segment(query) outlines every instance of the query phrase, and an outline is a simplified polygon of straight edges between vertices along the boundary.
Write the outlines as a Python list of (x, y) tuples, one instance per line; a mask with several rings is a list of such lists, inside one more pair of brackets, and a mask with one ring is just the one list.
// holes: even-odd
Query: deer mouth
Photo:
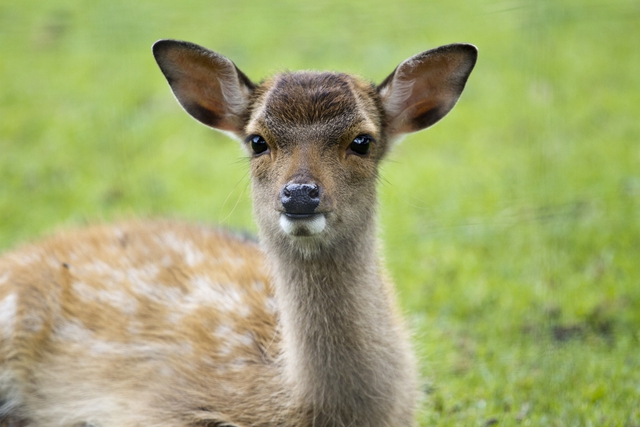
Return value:
[(326, 228), (326, 218), (324, 213), (301, 214), (281, 213), (280, 216), (279, 223), (282, 230), (289, 235), (298, 237), (311, 236), (319, 234)]
[(285, 211), (284, 215), (290, 219), (295, 220), (308, 219), (320, 214), (312, 213), (286, 213)]

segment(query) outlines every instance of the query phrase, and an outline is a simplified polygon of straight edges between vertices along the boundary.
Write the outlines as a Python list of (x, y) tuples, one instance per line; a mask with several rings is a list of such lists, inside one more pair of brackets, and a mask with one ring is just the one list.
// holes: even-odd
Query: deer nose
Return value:
[(320, 188), (315, 184), (287, 184), (282, 189), (280, 196), (282, 205), (287, 216), (294, 217), (307, 217), (313, 215), (320, 202)]

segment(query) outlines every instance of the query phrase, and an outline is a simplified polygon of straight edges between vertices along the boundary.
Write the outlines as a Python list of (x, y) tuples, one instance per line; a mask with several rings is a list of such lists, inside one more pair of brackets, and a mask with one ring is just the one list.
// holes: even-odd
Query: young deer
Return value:
[(65, 233), (5, 255), (0, 261), (0, 418), (13, 425), (59, 426), (411, 426), (416, 396), (416, 371), (406, 332), (397, 312), (393, 292), (378, 252), (376, 237), (376, 187), (378, 167), (396, 137), (431, 126), (449, 112), (455, 104), (476, 61), (477, 51), (472, 45), (454, 44), (423, 52), (403, 62), (378, 87), (351, 75), (326, 72), (282, 73), (260, 84), (253, 84), (229, 59), (194, 44), (164, 39), (153, 46), (153, 54), (179, 102), (189, 114), (206, 125), (237, 136), (250, 157), (254, 209), (260, 232), (260, 244), (219, 230), (170, 222), (132, 222)]

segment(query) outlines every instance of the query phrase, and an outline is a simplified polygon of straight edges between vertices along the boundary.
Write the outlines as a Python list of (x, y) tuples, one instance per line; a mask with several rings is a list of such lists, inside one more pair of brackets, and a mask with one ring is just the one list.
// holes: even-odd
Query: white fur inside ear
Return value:
[(386, 113), (391, 117), (397, 117), (406, 107), (405, 102), (409, 99), (412, 94), (413, 88), (415, 81), (414, 79), (407, 79), (398, 74), (391, 84), (386, 86), (381, 92), (381, 97), (385, 106)]
[(231, 62), (231, 67), (219, 71), (218, 80), (221, 93), (227, 104), (227, 106), (234, 114), (241, 115), (245, 112), (250, 94), (250, 90), (244, 85), (239, 82), (237, 74)]
[(307, 236), (319, 234), (326, 228), (326, 219), (324, 214), (316, 214), (309, 218), (301, 219), (292, 219), (281, 213), (279, 222), (283, 231), (289, 235), (296, 236)]

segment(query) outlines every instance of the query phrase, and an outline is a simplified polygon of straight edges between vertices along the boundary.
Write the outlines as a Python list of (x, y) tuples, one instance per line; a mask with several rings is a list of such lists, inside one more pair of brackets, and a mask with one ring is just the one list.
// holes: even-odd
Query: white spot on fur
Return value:
[(260, 293), (264, 292), (265, 288), (264, 284), (260, 281), (254, 281), (252, 285), (253, 290)]
[(84, 327), (79, 321), (75, 320), (71, 320), (60, 324), (57, 330), (57, 336), (60, 340), (72, 342), (78, 342), (80, 343), (87, 342), (92, 339), (93, 333), (92, 331)]
[(239, 289), (234, 285), (223, 285), (212, 282), (210, 278), (206, 276), (198, 276), (191, 279), (192, 291), (187, 296), (185, 300), (186, 304), (200, 306), (209, 304), (216, 307), (219, 311), (236, 313), (244, 317), (248, 317), (251, 313)]
[(245, 366), (246, 366), (246, 359), (242, 358), (238, 358), (234, 360), (229, 364), (234, 368), (241, 368)]
[(159, 268), (151, 263), (141, 268), (130, 268), (126, 270), (126, 276), (130, 283), (132, 291), (149, 299), (149, 300), (167, 305), (172, 305), (180, 302), (183, 297), (183, 293), (179, 287), (169, 286), (162, 285), (156, 282), (157, 276), (159, 272)]
[(215, 335), (220, 339), (229, 339), (233, 332), (233, 330), (230, 326), (226, 325), (219, 325), (214, 332)]
[(161, 262), (162, 266), (166, 268), (172, 266), (173, 264), (173, 262), (170, 256), (169, 255), (165, 255), (162, 260)]
[(96, 354), (129, 356), (136, 355), (149, 357), (171, 355), (187, 356), (193, 352), (193, 348), (191, 344), (187, 342), (172, 343), (151, 341), (131, 342), (106, 341), (97, 338), (93, 338), (87, 342), (92, 353)]
[(61, 263), (57, 258), (47, 257), (45, 261), (47, 266), (52, 269), (55, 270), (61, 268)]
[(130, 268), (126, 270), (127, 278), (133, 282), (148, 282), (152, 281), (157, 278), (159, 271), (159, 267), (153, 264), (147, 264), (139, 268)]
[(274, 297), (268, 297), (266, 301), (266, 307), (269, 312), (273, 314), (277, 313), (277, 305), (276, 301)]
[(105, 303), (120, 310), (125, 314), (130, 315), (136, 312), (138, 307), (138, 303), (136, 299), (119, 290), (111, 289), (97, 289), (90, 286), (83, 282), (74, 282), (72, 286), (74, 291), (79, 297), (85, 301), (94, 301), (100, 303)]
[(207, 260), (210, 265), (215, 266), (224, 266), (243, 267), (246, 263), (245, 259), (241, 257), (234, 255), (232, 251), (225, 250), (220, 253), (215, 257)]
[(209, 366), (209, 367), (216, 366), (217, 366), (217, 363), (211, 357), (207, 356), (201, 358), (202, 363)]
[(131, 322), (130, 322), (127, 328), (128, 333), (132, 335), (137, 335), (141, 333), (144, 329), (144, 327), (142, 323), (138, 321), (133, 321)]
[(241, 334), (236, 331), (228, 325), (219, 325), (213, 333), (213, 334), (217, 339), (220, 346), (218, 349), (218, 353), (222, 356), (228, 356), (236, 352), (236, 348), (240, 346), (244, 347), (248, 347), (252, 346), (254, 342), (253, 335), (248, 332)]
[(7, 339), (11, 337), (13, 333), (15, 327), (15, 323), (17, 311), (17, 296), (14, 294), (10, 294), (4, 298), (0, 302), (0, 332), (1, 336)]
[(81, 299), (88, 300), (95, 300), (94, 294), (95, 290), (85, 283), (81, 282), (75, 282), (71, 285), (74, 291)]
[(306, 231), (305, 235), (315, 235), (320, 233), (326, 228), (326, 217), (322, 214), (316, 214), (308, 219), (301, 219), (293, 220), (289, 218), (284, 214), (281, 214), (279, 222), (283, 231), (288, 234), (294, 236)]
[(88, 271), (99, 274), (104, 275), (112, 275), (116, 271), (113, 267), (106, 263), (102, 261), (95, 261), (95, 262), (84, 265), (83, 268)]
[(233, 353), (233, 348), (228, 344), (230, 343), (226, 343), (220, 348), (219, 353), (220, 355), (227, 356)]
[(161, 242), (167, 244), (171, 249), (184, 257), (184, 261), (188, 266), (192, 267), (201, 263), (207, 258), (205, 256), (191, 241), (179, 239), (174, 233), (168, 232), (161, 235)]
[(113, 233), (114, 231), (114, 234), (118, 240), (123, 240), (125, 236), (124, 232), (119, 228), (114, 228)]
[(10, 273), (8, 272), (0, 276), (0, 285), (7, 283), (10, 277)]
[(157, 303), (161, 303), (167, 305), (171, 305), (180, 301), (182, 297), (182, 292), (179, 288), (161, 285), (154, 285), (143, 281), (140, 281), (132, 283), (132, 290), (137, 293)]
[(112, 355), (132, 357), (139, 356), (154, 358), (169, 355), (187, 356), (193, 353), (193, 347), (191, 343), (187, 342), (171, 342), (143, 340), (130, 342), (114, 341), (110, 341), (98, 338), (93, 331), (83, 326), (82, 323), (76, 320), (72, 320), (63, 323), (59, 326), (56, 336), (58, 340), (63, 341), (69, 344), (76, 344), (96, 355)]
[(249, 347), (254, 344), (254, 338), (252, 334), (248, 332), (243, 333), (239, 333), (229, 326), (227, 325), (220, 325), (214, 330), (213, 334), (221, 345), (218, 353), (225, 356), (232, 354), (238, 346)]
[(21, 324), (23, 328), (27, 331), (33, 332), (37, 332), (41, 331), (44, 323), (44, 319), (38, 313), (34, 312), (27, 312), (22, 316), (21, 320)]
[(238, 336), (238, 339), (241, 344), (247, 346), (251, 346), (254, 342), (253, 335), (248, 332)]
[(22, 265), (25, 266), (39, 262), (42, 260), (41, 256), (38, 254), (31, 253), (33, 254), (23, 254), (20, 258), (18, 262)]
[(244, 299), (245, 291), (233, 284), (221, 284), (213, 281), (207, 276), (194, 276), (189, 283), (191, 286), (190, 290), (185, 293), (180, 292), (172, 302), (170, 311), (167, 319), (170, 323), (177, 324), (186, 316), (195, 311), (204, 307), (209, 307), (223, 313), (232, 314), (236, 314), (245, 318), (250, 316), (251, 312), (250, 308)]
[(175, 374), (174, 370), (165, 364), (162, 364), (159, 369), (160, 376), (161, 375), (165, 377), (173, 377)]

